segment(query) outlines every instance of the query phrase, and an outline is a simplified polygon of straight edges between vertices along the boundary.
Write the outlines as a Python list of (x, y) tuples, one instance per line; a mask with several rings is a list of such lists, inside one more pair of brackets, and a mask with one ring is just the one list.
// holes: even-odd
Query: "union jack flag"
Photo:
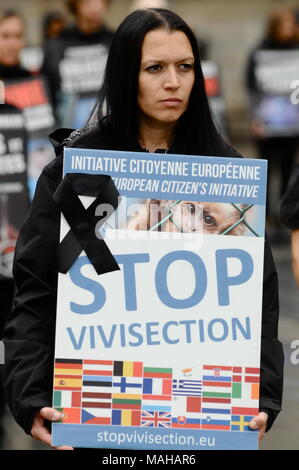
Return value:
[(168, 428), (171, 427), (171, 413), (167, 412), (155, 411), (150, 412), (148, 411), (142, 411), (141, 422), (141, 426), (144, 427), (164, 427)]

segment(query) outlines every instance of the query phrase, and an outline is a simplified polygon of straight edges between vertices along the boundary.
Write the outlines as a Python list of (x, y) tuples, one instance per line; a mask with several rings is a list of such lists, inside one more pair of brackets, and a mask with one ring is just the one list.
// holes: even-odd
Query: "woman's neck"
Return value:
[(140, 126), (139, 135), (139, 142), (141, 146), (150, 152), (154, 152), (158, 149), (168, 149), (173, 141), (174, 131), (175, 125), (171, 123), (162, 127), (152, 125), (144, 123)]

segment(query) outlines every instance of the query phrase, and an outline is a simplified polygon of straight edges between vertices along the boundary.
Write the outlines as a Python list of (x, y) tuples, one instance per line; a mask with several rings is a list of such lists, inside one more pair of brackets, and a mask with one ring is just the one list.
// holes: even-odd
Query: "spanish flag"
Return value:
[(54, 390), (81, 390), (82, 386), (82, 360), (58, 359), (55, 360), (54, 375)]

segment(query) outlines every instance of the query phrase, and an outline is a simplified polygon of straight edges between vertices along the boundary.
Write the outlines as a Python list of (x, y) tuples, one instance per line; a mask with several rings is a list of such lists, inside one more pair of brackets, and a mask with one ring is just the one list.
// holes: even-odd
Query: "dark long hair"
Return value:
[(190, 97), (188, 108), (179, 120), (176, 130), (175, 141), (179, 153), (209, 155), (229, 155), (235, 156), (236, 152), (226, 144), (218, 132), (213, 121), (205, 89), (204, 79), (201, 66), (196, 37), (184, 20), (174, 13), (165, 9), (152, 8), (143, 10), (136, 10), (125, 18), (116, 31), (111, 45), (106, 67), (103, 85), (100, 94), (98, 105), (98, 118), (102, 118), (102, 111), (105, 104), (110, 129), (114, 145), (120, 149), (130, 149), (130, 143), (136, 142), (139, 130), (139, 113), (137, 101), (138, 79), (140, 67), (142, 46), (146, 34), (150, 31), (163, 28), (169, 31), (180, 31), (185, 33), (190, 42), (194, 56), (195, 81)]

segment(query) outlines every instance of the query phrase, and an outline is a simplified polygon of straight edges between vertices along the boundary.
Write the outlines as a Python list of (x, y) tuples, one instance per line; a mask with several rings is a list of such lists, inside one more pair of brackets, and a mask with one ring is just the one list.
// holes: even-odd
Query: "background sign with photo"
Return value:
[(299, 78), (299, 57), (298, 50), (281, 51), (277, 50), (260, 50), (255, 53), (254, 59), (255, 63), (255, 74), (256, 92), (252, 94), (251, 100), (252, 118), (262, 126), (264, 134), (269, 137), (280, 136), (299, 136), (299, 107), (293, 104), (291, 100), (291, 95), (292, 91), (291, 84)]
[(23, 225), (29, 206), (29, 198), (27, 186), (27, 176), (24, 119), (22, 113), (17, 109), (8, 105), (1, 105), (0, 108), (0, 279), (5, 279), (12, 278), (12, 264), (16, 241), (20, 227)]
[(58, 95), (59, 106), (58, 108), (59, 118), (63, 127), (78, 128), (84, 125), (95, 103), (103, 80), (104, 72), (108, 55), (108, 49), (106, 45), (100, 44), (86, 45), (65, 47), (63, 57), (59, 63), (59, 69), (60, 91)]
[(5, 101), (23, 111), (25, 127), (27, 132), (28, 172), (28, 185), (31, 199), (33, 197), (37, 180), (44, 166), (54, 158), (53, 148), (49, 141), (48, 136), (55, 126), (55, 120), (53, 110), (49, 98), (46, 82), (41, 76), (32, 78), (14, 81), (7, 81), (5, 84)]
[(206, 92), (213, 112), (215, 117), (216, 123), (220, 131), (224, 135), (228, 136), (228, 128), (227, 113), (224, 98), (222, 93), (220, 72), (219, 67), (216, 63), (210, 60), (201, 62), (204, 77), (205, 79)]
[(59, 113), (61, 120), (62, 127), (76, 129), (83, 127), (87, 121), (97, 101), (98, 96), (96, 92), (91, 93), (71, 94), (63, 94), (61, 97), (61, 101), (59, 107)]
[[(66, 274), (59, 274), (54, 374), (53, 406), (63, 412), (62, 422), (52, 424), (53, 445), (71, 445), (77, 447), (127, 448), (134, 449), (258, 449), (258, 433), (248, 429), (248, 423), (259, 410), (260, 351), (262, 300), (266, 165), (264, 160), (222, 158), (119, 152), (70, 148), (65, 150), (64, 174), (110, 174), (122, 198), (117, 209), (96, 233), (103, 238), (121, 269), (98, 276), (83, 251)], [(71, 228), (61, 216), (61, 241)], [(86, 209), (94, 198), (81, 196), (82, 203)]]

